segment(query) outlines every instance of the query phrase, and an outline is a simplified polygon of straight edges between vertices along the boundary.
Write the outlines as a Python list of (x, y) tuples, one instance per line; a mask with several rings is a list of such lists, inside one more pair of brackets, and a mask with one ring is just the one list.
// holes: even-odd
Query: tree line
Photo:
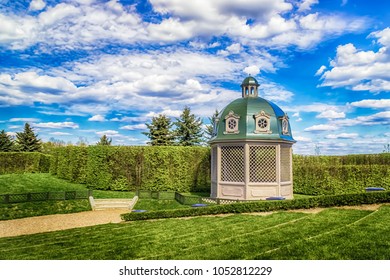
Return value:
[(183, 110), (179, 118), (176, 118), (176, 121), (172, 122), (170, 118), (163, 114), (153, 117), (151, 123), (145, 123), (149, 131), (142, 133), (149, 138), (149, 142), (146, 143), (153, 146), (170, 146), (174, 145), (185, 146), (192, 146), (201, 145), (207, 142), (207, 140), (212, 136), (212, 125), (207, 125), (203, 129), (203, 123), (199, 117), (197, 117), (193, 114), (187, 105)]
[[(145, 123), (149, 131), (141, 132), (149, 138), (148, 145), (157, 146), (172, 146), (176, 145), (183, 146), (195, 146), (204, 144), (212, 137), (214, 121), (219, 111), (215, 111), (214, 115), (209, 118), (211, 124), (203, 126), (202, 120), (193, 114), (187, 105), (183, 110), (179, 118), (173, 121), (170, 118), (163, 114), (153, 117), (150, 123)], [(65, 142), (53, 139), (46, 143), (42, 142), (29, 123), (25, 123), (23, 132), (16, 132), (15, 138), (8, 134), (3, 130), (0, 131), (0, 152), (35, 152), (44, 150), (50, 146), (64, 146)], [(111, 145), (112, 139), (103, 134), (96, 144), (106, 146)], [(79, 145), (87, 145), (86, 140), (81, 139)]]
[(34, 132), (30, 125), (26, 123), (22, 132), (17, 132), (15, 140), (11, 135), (9, 135), (3, 130), (0, 131), (0, 152), (14, 152), (12, 151), (19, 152), (17, 151), (24, 152), (34, 152), (41, 151), (42, 147), (42, 142)]

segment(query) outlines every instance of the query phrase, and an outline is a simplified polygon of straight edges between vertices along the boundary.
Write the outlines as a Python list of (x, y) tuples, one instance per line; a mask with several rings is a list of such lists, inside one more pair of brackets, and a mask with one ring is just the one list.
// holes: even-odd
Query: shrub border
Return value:
[(195, 208), (190, 208), (154, 211), (139, 213), (126, 213), (121, 215), (122, 220), (127, 221), (132, 221), (154, 219), (174, 218), (221, 214), (238, 213), (265, 212), (282, 210), (305, 209), (315, 208), (319, 207), (323, 208), (339, 206), (354, 206), (364, 204), (368, 204), (385, 203), (390, 202), (390, 191), (380, 192), (362, 193), (335, 195), (311, 197), (307, 198), (302, 198), (290, 200), (274, 201), (263, 201), (236, 203), (232, 204), (211, 206)]

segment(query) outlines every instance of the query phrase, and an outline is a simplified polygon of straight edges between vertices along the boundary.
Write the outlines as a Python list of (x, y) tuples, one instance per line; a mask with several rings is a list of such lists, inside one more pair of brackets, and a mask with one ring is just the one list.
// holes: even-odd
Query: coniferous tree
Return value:
[(214, 135), (214, 131), (215, 121), (217, 118), (219, 114), (218, 110), (216, 110), (213, 115), (213, 116), (208, 118), (210, 122), (210, 124), (208, 125), (206, 125), (205, 133), (206, 135), (206, 140), (210, 140)]
[(33, 152), (40, 151), (42, 146), (41, 141), (30, 126), (29, 123), (25, 123), (24, 130), (23, 132), (17, 132), (16, 135), (16, 139), (17, 149), (20, 151), (29, 152)]
[(11, 136), (6, 133), (5, 130), (1, 130), (0, 133), (0, 152), (8, 152), (13, 150), (13, 148), (14, 144), (12, 139)]
[(150, 140), (147, 144), (154, 146), (169, 146), (174, 144), (174, 136), (171, 131), (172, 125), (170, 118), (169, 118), (163, 114), (161, 114), (157, 116), (152, 118), (152, 122), (150, 124), (146, 123), (146, 125), (149, 130), (149, 132), (142, 132), (143, 134), (147, 136)]
[(200, 118), (196, 118), (194, 114), (191, 114), (190, 108), (186, 106), (183, 111), (179, 119), (176, 119), (175, 126), (176, 126), (175, 135), (177, 139), (179, 145), (185, 146), (189, 146), (198, 145), (202, 143), (202, 134), (203, 136), (202, 127), (202, 122)]
[(112, 138), (109, 138), (105, 135), (103, 135), (97, 143), (96, 145), (106, 146), (110, 146), (112, 142)]

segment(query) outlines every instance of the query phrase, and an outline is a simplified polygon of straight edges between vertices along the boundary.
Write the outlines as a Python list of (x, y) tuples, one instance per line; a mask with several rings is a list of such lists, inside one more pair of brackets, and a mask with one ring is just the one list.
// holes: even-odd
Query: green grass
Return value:
[(64, 180), (55, 177), (48, 173), (26, 173), (22, 174), (10, 174), (0, 175), (0, 194), (13, 193), (45, 192), (56, 191), (65, 191), (82, 190), (86, 190), (85, 185), (79, 184), (70, 183)]
[(236, 215), (213, 217), (197, 217), (189, 219), (171, 219), (152, 221), (145, 221), (117, 224), (111, 224), (24, 236), (0, 239), (0, 259), (100, 259), (104, 260), (121, 259), (285, 259), (390, 259), (390, 207), (384, 205), (376, 212), (358, 210), (336, 209), (327, 209), (317, 214), (311, 214), (288, 212), (281, 212), (266, 216), (248, 215)]
[[(23, 174), (12, 174), (0, 175), (0, 194), (13, 193), (45, 192), (67, 191), (82, 190), (87, 190), (86, 186), (82, 184), (71, 183), (65, 180), (57, 178), (49, 173), (25, 173)], [(135, 192), (106, 191), (98, 190), (94, 190), (92, 195), (96, 198), (134, 198)]]

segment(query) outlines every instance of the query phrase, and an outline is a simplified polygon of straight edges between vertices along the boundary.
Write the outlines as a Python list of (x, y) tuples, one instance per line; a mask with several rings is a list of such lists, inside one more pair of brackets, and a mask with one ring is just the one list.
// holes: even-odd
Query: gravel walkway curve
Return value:
[(4, 221), (0, 221), (0, 238), (4, 237), (8, 237), (55, 231), (83, 227), (91, 226), (110, 223), (118, 223), (122, 222), (120, 214), (129, 212), (127, 211), (129, 210), (117, 209), (108, 210), (90, 211), (67, 214), (61, 214), (41, 216), (31, 217)]

